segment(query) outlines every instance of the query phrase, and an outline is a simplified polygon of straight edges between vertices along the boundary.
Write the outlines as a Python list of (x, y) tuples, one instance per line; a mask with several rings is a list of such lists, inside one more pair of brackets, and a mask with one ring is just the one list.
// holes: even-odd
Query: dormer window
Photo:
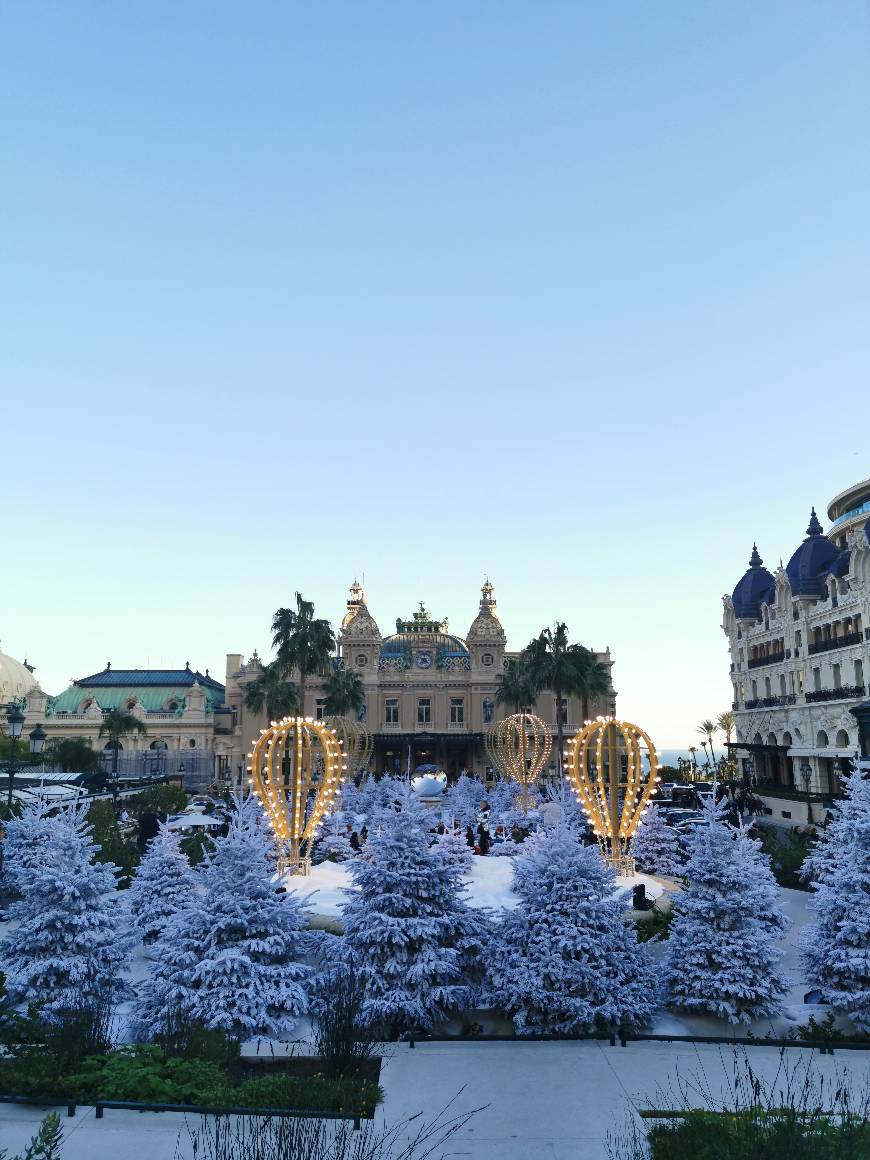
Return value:
[(487, 666), (492, 666), (494, 663), (494, 657), (492, 653), (483, 653), (481, 659), (482, 665)]
[(170, 700), (167, 705), (166, 708), (168, 712), (177, 712), (179, 705), (178, 700)]
[(131, 699), (127, 702), (125, 707), (127, 712), (132, 712), (136, 705), (136, 701)]

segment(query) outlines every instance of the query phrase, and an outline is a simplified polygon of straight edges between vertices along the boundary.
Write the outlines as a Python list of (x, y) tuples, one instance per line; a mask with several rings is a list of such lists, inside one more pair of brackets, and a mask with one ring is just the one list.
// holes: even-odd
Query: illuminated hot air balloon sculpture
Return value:
[(342, 747), (347, 772), (350, 777), (355, 777), (361, 774), (368, 768), (373, 753), (373, 740), (371, 734), (362, 723), (345, 716), (326, 716), (322, 722), (335, 733)]
[(634, 873), (634, 867), (630, 852), (631, 840), (659, 780), (655, 747), (647, 734), (637, 726), (627, 722), (602, 717), (587, 724), (574, 738), (566, 755), (566, 772), (569, 782), (580, 802), (606, 859), (622, 873)]
[(284, 718), (262, 731), (251, 755), (250, 771), (253, 792), (259, 797), (272, 825), (279, 852), (279, 867), (307, 875), (310, 867), (308, 852), (324, 814), (330, 810), (341, 785), (345, 770), (341, 744), (334, 731), (320, 721), (296, 716)]
[(550, 730), (542, 719), (532, 713), (518, 713), (508, 717), (487, 735), (485, 743), (502, 774), (517, 782), (521, 788), (519, 802), (526, 813), (531, 803), (530, 789), (547, 766), (552, 746)]

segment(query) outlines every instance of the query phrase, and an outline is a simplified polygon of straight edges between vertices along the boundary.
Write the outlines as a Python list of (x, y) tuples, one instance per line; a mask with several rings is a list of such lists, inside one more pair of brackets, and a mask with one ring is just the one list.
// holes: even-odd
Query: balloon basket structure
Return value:
[(294, 858), (288, 855), (286, 856), (280, 856), (278, 860), (278, 871), (279, 875), (289, 874), (295, 876), (310, 877), (312, 862), (310, 857), (300, 857)]
[(614, 870), (618, 877), (634, 878), (636, 872), (636, 865), (635, 860), (631, 855), (623, 854), (614, 855), (608, 851), (602, 850), (603, 857), (606, 865)]

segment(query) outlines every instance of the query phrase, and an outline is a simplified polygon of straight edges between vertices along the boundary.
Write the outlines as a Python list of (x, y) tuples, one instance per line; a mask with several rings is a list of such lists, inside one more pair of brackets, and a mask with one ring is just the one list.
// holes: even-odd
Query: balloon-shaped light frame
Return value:
[(330, 715), (324, 718), (322, 723), (333, 731), (341, 744), (348, 775), (355, 778), (369, 767), (373, 751), (373, 739), (371, 734), (362, 723), (345, 716)]
[(496, 764), (503, 775), (517, 782), (521, 787), (520, 804), (526, 813), (531, 803), (530, 787), (536, 784), (542, 772), (547, 768), (552, 747), (551, 730), (540, 717), (530, 713), (518, 713), (508, 717), (486, 736), (487, 749), (495, 758)]
[[(251, 754), (250, 772), (253, 792), (258, 796), (271, 823), (279, 851), (279, 867), (306, 874), (311, 863), (306, 855), (323, 817), (331, 808), (346, 772), (341, 743), (334, 731), (322, 722), (292, 715), (272, 724), (262, 731)], [(313, 790), (315, 794), (311, 807), (307, 810), (309, 796)]]
[[(609, 717), (601, 717), (585, 725), (570, 742), (566, 758), (567, 776), (606, 858), (620, 869), (633, 872), (630, 856), (630, 843), (659, 780), (656, 748), (644, 730), (634, 724)], [(648, 759), (649, 769), (644, 771), (644, 756)]]

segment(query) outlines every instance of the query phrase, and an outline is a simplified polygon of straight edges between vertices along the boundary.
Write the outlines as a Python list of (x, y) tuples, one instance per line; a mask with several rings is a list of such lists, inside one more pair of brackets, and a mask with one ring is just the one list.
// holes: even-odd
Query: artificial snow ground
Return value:
[[(290, 892), (309, 898), (312, 914), (324, 918), (337, 918), (345, 901), (345, 890), (351, 886), (351, 878), (347, 863), (324, 862), (312, 867), (309, 877), (287, 874), (282, 877), (281, 884)], [(518, 900), (512, 889), (513, 859), (508, 857), (475, 857), (465, 880), (470, 904), (476, 908), (511, 909), (517, 905)], [(649, 898), (658, 898), (664, 888), (661, 880), (639, 873), (633, 878), (617, 878), (617, 895), (629, 894), (636, 883), (644, 883)]]

